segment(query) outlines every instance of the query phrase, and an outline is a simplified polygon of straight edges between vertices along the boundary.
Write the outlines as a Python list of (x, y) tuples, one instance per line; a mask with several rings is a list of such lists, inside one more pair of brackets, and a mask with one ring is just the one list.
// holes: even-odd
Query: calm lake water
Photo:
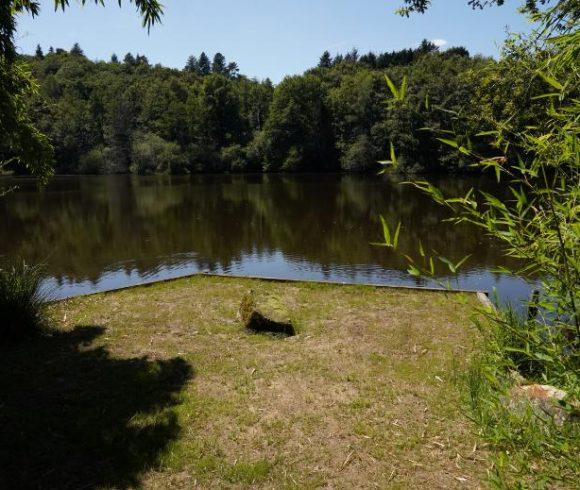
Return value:
[[(499, 247), (475, 228), (441, 223), (448, 215), (417, 190), (384, 177), (336, 175), (255, 175), (249, 176), (212, 175), (208, 176), (160, 177), (110, 176), (104, 177), (55, 177), (47, 188), (39, 191), (32, 179), (1, 179), (0, 186), (18, 185), (19, 189), (0, 200), (0, 257), (22, 257), (31, 262), (45, 262), (48, 277), (45, 284), (55, 299), (205, 271), (227, 274), (417, 286), (435, 285), (408, 275), (402, 254), (417, 255), (419, 240), (428, 249), (455, 260), (472, 255), (457, 277), (452, 277), (441, 263), (437, 281), (451, 281), (454, 287), (492, 291), (495, 287), (502, 298), (515, 300), (528, 296), (529, 288), (524, 282), (493, 271), (498, 267), (510, 265), (501, 255)], [(381, 239), (380, 214), (393, 224), (402, 223), (399, 253), (371, 245)], [(493, 188), (494, 181), (474, 178), (447, 178), (436, 182), (445, 192), (458, 194), (470, 187)]]

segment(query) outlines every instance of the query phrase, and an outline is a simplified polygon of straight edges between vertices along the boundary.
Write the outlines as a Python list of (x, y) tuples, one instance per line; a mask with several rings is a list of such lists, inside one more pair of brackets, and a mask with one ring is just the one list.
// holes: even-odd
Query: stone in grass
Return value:
[(256, 295), (253, 290), (243, 296), (239, 311), (239, 316), (242, 322), (247, 329), (257, 333), (267, 333), (288, 336), (294, 336), (296, 332), (290, 320), (288, 312), (283, 303), (279, 298), (271, 295)]
[(567, 393), (552, 386), (534, 384), (536, 385), (526, 385), (513, 387), (510, 392), (510, 409), (524, 408), (526, 404), (530, 405), (537, 416), (541, 418), (550, 418), (558, 425), (562, 425), (567, 422), (574, 422), (578, 420), (578, 408), (576, 403), (565, 403)]

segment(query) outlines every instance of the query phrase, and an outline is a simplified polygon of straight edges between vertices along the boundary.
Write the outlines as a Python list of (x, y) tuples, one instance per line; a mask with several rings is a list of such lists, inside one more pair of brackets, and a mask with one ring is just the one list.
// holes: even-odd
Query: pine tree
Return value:
[(116, 64), (120, 63), (119, 62), (118, 58), (116, 54), (112, 54), (111, 59), (111, 63)]
[(371, 52), (367, 53), (367, 54), (360, 57), (360, 63), (365, 64), (371, 68), (373, 68), (373, 69), (377, 67), (377, 57), (375, 53)]
[(83, 51), (78, 43), (75, 43), (72, 48), (70, 52), (71, 55), (80, 56), (84, 56), (84, 52)]
[(44, 54), (42, 49), (40, 45), (37, 45), (36, 49), (35, 54), (36, 59), (44, 59)]
[(226, 70), (226, 74), (230, 77), (233, 78), (237, 78), (239, 75), (239, 71), (240, 71), (237, 63), (235, 62), (230, 62), (227, 66)]
[(332, 59), (331, 55), (329, 51), (325, 51), (321, 57), (318, 66), (320, 68), (330, 68), (332, 65)]
[(439, 51), (439, 47), (430, 41), (426, 39), (424, 39), (421, 43), (417, 51), (420, 54), (428, 54), (430, 53)]
[(457, 46), (459, 47), (452, 47), (448, 49), (443, 53), (448, 56), (457, 56), (470, 58), (470, 53), (466, 48), (462, 46)]
[(127, 53), (124, 58), (124, 64), (125, 64), (129, 66), (133, 66), (136, 64), (134, 56), (130, 53)]
[(51, 46), (50, 45), (48, 52), (48, 54), (54, 54), (54, 48)]
[(186, 63), (184, 70), (191, 73), (199, 73), (199, 62), (196, 56), (191, 55), (193, 56), (189, 56), (189, 57)]
[(136, 57), (136, 61), (135, 59), (137, 65), (149, 66), (149, 62), (148, 58), (144, 55), (139, 55), (139, 53)]
[(223, 54), (219, 53), (216, 53), (213, 59), (212, 68), (212, 72), (214, 73), (221, 74), (225, 74), (226, 70), (226, 59)]
[(353, 48), (350, 52), (346, 54), (344, 60), (347, 62), (353, 63), (357, 63), (359, 58), (359, 54), (357, 49)]
[(208, 57), (205, 52), (202, 52), (199, 58), (199, 71), (201, 75), (206, 76), (204, 75), (209, 75), (211, 72), (211, 66), (210, 61)]

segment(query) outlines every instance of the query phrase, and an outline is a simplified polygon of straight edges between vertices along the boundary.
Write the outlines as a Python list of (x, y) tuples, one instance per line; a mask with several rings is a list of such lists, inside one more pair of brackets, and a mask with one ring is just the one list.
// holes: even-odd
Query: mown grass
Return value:
[[(371, 287), (273, 283), (241, 279), (195, 277), (184, 280), (71, 300), (51, 306), (50, 313), (58, 327), (51, 337), (44, 336), (2, 353), (7, 369), (0, 373), (3, 402), (0, 406), (0, 424), (5, 429), (0, 448), (0, 488), (318, 488), (458, 488), (483, 486), (486, 477), (487, 453), (477, 446), (472, 424), (464, 417), (454, 381), (457, 371), (465, 368), (476, 333), (470, 320), (476, 298), (450, 294), (379, 289)], [(258, 294), (275, 294), (284, 299), (299, 335), (283, 338), (247, 333), (235, 317), (242, 297), (251, 288)]]

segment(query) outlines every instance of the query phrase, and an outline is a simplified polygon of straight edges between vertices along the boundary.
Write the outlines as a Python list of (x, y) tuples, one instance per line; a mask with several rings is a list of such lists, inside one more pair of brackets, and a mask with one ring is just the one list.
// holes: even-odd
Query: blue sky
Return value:
[(17, 43), (21, 52), (32, 53), (38, 43), (46, 50), (50, 46), (68, 49), (77, 41), (91, 59), (109, 59), (112, 52), (122, 56), (129, 51), (146, 55), (151, 62), (181, 68), (190, 54), (222, 52), (228, 60), (238, 62), (242, 73), (260, 78), (270, 77), (276, 83), (286, 75), (299, 73), (316, 64), (322, 51), (344, 52), (356, 46), (361, 53), (369, 50), (386, 51), (415, 46), (423, 39), (440, 40), (448, 46), (464, 45), (473, 53), (496, 55), (507, 30), (521, 32), (529, 29), (526, 19), (515, 11), (519, 2), (509, 1), (505, 7), (474, 11), (467, 6), (467, 0), (434, 0), (432, 8), (426, 15), (413, 15), (409, 20), (393, 14), (401, 2), (394, 0), (164, 0), (165, 12), (162, 24), (154, 27), (149, 35), (142, 27), (133, 6), (127, 3), (120, 10), (115, 0), (107, 0), (108, 6), (104, 8), (90, 4), (82, 8), (73, 0), (67, 13), (53, 11), (52, 0), (41, 0), (42, 14), (34, 20), (23, 15), (19, 20)]

